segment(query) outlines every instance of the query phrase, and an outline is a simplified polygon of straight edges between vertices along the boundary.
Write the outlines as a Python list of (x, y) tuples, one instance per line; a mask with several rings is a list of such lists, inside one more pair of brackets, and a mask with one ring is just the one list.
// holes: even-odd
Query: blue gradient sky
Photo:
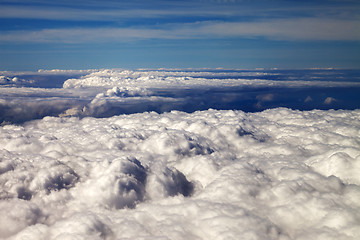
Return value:
[(39, 0), (0, 0), (0, 70), (32, 70), (43, 69), (134, 68), (214, 67), (235, 68), (306, 68), (319, 67), (360, 68), (360, 0), (305, 0), (301, 1), (289, 0), (193, 0), (170, 1), (156, 0), (152, 1), (138, 0), (129, 1), (61, 0), (57, 1)]

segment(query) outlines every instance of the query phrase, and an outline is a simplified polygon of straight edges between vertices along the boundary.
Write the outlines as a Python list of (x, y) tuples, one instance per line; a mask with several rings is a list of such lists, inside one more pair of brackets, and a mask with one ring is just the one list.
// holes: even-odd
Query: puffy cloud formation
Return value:
[[(278, 108), (256, 113), (247, 113), (240, 111), (211, 110), (188, 113), (175, 111), (161, 114), (150, 112), (104, 118), (48, 117), (20, 125), (7, 125), (0, 128), (0, 238), (7, 239), (239, 239), (300, 239), (359, 239), (360, 202), (360, 153), (359, 146), (360, 110), (296, 111), (284, 108)], [(108, 93), (109, 97), (122, 91), (114, 89)]]
[(281, 107), (286, 107), (303, 110), (320, 109), (354, 109), (359, 108), (359, 92), (360, 85), (356, 77), (357, 71), (323, 69), (309, 70), (241, 70), (211, 69), (172, 69), (144, 70), (103, 69), (101, 70), (41, 70), (32, 73), (0, 72), (5, 75), (1, 78), (3, 83), (0, 88), (0, 124), (15, 123), (20, 123), (49, 116), (107, 117), (122, 114), (140, 113), (146, 111), (167, 112), (173, 110), (192, 112), (199, 110), (220, 109), (251, 111), (259, 111), (270, 108)]
[(1, 76), (0, 77), (0, 86), (8, 86), (21, 85), (25, 83), (33, 83), (33, 81), (27, 81), (18, 77)]
[[(64, 88), (101, 87), (135, 87), (158, 88), (207, 87), (232, 87), (236, 86), (243, 87), (290, 87), (294, 88), (303, 87), (333, 87), (360, 86), (358, 82), (349, 80), (349, 82), (343, 81), (331, 81), (321, 75), (328, 77), (333, 74), (339, 78), (338, 73), (334, 72), (312, 72), (306, 79), (295, 70), (293, 75), (286, 76), (286, 71), (282, 72), (270, 71), (258, 71), (222, 70), (214, 71), (213, 69), (195, 70), (178, 69), (170, 70), (140, 70), (104, 69), (98, 71), (92, 72), (80, 78), (74, 78), (66, 80), (63, 85)], [(282, 79), (280, 75), (284, 75)]]
[(12, 78), (4, 76), (0, 76), (0, 84), (9, 84), (15, 82), (19, 81), (18, 80), (18, 78), (14, 77), (16, 78)]
[[(175, 110), (190, 112), (211, 108), (222, 109), (238, 109), (248, 111), (257, 111), (275, 107), (283, 106), (305, 110), (316, 108), (326, 109), (333, 108), (346, 108), (355, 109), (354, 100), (335, 101), (335, 98), (326, 95), (335, 95), (342, 99), (346, 96), (354, 96), (354, 90), (349, 88), (360, 88), (359, 82), (350, 80), (353, 78), (344, 78), (349, 81), (338, 80), (344, 79), (343, 72), (324, 70), (280, 71), (263, 70), (253, 71), (201, 69), (203, 70), (185, 69), (139, 70), (106, 69), (93, 72), (80, 78), (67, 79), (63, 85), (64, 89), (75, 91), (81, 89), (104, 89), (87, 105), (69, 109), (60, 115), (108, 117), (116, 114), (149, 111), (161, 112)], [(313, 93), (314, 102), (308, 94)], [(339, 88), (339, 91), (333, 90)]]

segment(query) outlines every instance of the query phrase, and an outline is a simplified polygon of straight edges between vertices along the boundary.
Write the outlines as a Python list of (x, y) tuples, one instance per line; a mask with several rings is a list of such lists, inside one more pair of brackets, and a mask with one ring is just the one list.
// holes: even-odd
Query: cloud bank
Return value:
[(291, 71), (281, 70), (239, 70), (209, 69), (197, 70), (191, 69), (163, 70), (139, 70), (103, 69), (101, 70), (52, 70), (29, 73), (3, 72), (0, 83), (0, 124), (20, 123), (49, 116), (108, 117), (121, 114), (140, 113), (146, 111), (154, 111), (161, 113), (173, 110), (192, 112), (199, 110), (216, 109), (235, 109), (252, 112), (280, 106), (303, 110), (320, 109), (358, 109), (358, 91), (360, 85), (356, 78), (356, 72), (341, 70), (295, 70)]
[(256, 113), (247, 113), (240, 111), (201, 111), (190, 114), (175, 111), (161, 114), (155, 112), (116, 116), (109, 118), (68, 118), (48, 117), (19, 126), (11, 125), (0, 127), (0, 238), (7, 239), (138, 239), (236, 239), (240, 236), (244, 239), (356, 239), (360, 238), (359, 223), (359, 179), (360, 157), (359, 145), (360, 111), (294, 111), (282, 108)]

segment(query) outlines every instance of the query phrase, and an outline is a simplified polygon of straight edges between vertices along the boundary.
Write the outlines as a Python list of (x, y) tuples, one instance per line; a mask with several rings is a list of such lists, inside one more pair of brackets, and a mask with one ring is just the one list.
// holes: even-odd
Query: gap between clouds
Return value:
[(335, 41), (360, 41), (360, 20), (341, 20), (326, 18), (298, 18), (296, 19), (290, 19), (250, 22), (230, 22), (208, 21), (180, 24), (166, 24), (151, 28), (137, 28), (133, 27), (121, 28), (75, 28), (53, 29), (45, 29), (34, 31), (7, 31), (2, 33), (0, 37), (0, 42), (43, 42), (74, 43), (81, 43), (88, 42), (93, 43), (100, 42), (117, 42), (137, 40), (156, 39), (201, 39), (242, 38), (252, 38), (263, 37), (274, 40), (314, 40), (318, 41), (322, 40)]

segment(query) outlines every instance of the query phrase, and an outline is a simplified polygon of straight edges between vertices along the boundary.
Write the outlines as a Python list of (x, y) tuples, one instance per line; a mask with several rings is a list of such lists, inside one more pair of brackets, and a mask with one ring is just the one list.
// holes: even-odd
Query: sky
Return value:
[(258, 68), (360, 68), (360, 0), (305, 0), (301, 1), (289, 0), (173, 0), (169, 1), (161, 0), (146, 1), (142, 0), (125, 1), (105, 0), (101, 1), (91, 0), (61, 0), (57, 1), (39, 0), (0, 0), (0, 70), (74, 69), (107, 68), (214, 68), (218, 67), (247, 69)]

